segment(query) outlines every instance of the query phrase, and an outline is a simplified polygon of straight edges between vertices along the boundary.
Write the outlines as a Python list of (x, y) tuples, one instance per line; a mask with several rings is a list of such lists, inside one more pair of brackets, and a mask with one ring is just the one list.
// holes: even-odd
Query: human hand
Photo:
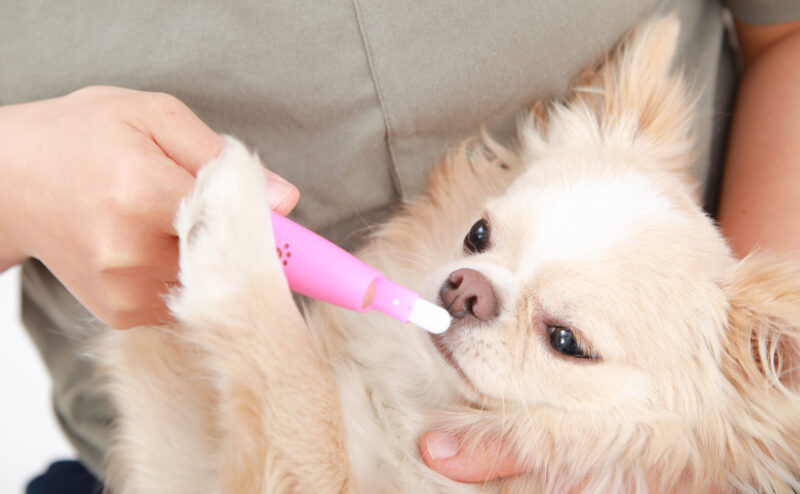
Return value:
[(480, 483), (490, 480), (517, 475), (529, 471), (518, 460), (513, 451), (509, 449), (499, 440), (493, 440), (482, 442), (477, 448), (472, 450), (459, 448), (459, 437), (442, 432), (433, 431), (425, 434), (420, 438), (419, 449), (426, 464), (432, 469), (453, 480), (470, 483)]
[[(178, 243), (172, 222), (181, 199), (192, 189), (197, 170), (218, 155), (224, 141), (176, 98), (167, 95), (107, 87), (89, 87), (59, 98), (0, 108), (0, 265), (0, 270), (29, 256), (40, 259), (88, 310), (105, 323), (118, 329), (165, 321), (170, 317), (162, 295), (177, 279)], [(300, 196), (295, 187), (269, 171), (270, 206), (281, 214), (288, 214)]]

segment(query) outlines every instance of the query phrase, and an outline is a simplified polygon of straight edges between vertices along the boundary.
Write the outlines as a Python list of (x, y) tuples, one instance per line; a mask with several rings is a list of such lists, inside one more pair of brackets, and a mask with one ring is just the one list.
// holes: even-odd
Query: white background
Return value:
[(53, 460), (76, 458), (75, 453), (61, 434), (52, 412), (50, 400), (50, 383), (48, 374), (34, 345), (21, 325), (19, 313), (19, 267), (0, 273), (0, 494), (22, 494), (28, 480), (45, 469)]

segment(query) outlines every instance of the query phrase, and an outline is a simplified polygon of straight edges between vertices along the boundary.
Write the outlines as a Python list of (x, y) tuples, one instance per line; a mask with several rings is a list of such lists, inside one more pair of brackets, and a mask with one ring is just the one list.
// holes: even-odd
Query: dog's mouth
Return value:
[[(459, 329), (464, 320), (457, 318), (452, 318), (450, 326), (445, 333), (439, 334), (428, 333), (435, 348), (448, 366), (455, 370), (462, 380), (472, 387), (474, 387), (465, 373), (454, 357), (451, 345), (447, 340), (452, 338), (453, 333)], [(448, 306), (447, 307), (440, 296), (436, 298), (436, 304), (446, 309), (453, 314)]]
[(472, 385), (469, 379), (453, 356), (453, 352), (445, 339), (445, 335), (439, 334), (429, 334), (432, 342), (439, 353), (447, 364), (456, 371), (459, 376), (466, 382), (471, 385)]
[[(466, 405), (477, 410), (487, 410), (495, 407), (494, 398), (480, 390), (470, 378), (458, 362), (455, 353), (459, 342), (462, 342), (467, 333), (476, 328), (476, 321), (468, 318), (454, 318), (448, 330), (441, 334), (428, 333), (429, 338), (446, 365), (455, 371), (461, 384), (460, 393), (465, 400)], [(438, 305), (446, 308), (441, 298), (436, 299)]]

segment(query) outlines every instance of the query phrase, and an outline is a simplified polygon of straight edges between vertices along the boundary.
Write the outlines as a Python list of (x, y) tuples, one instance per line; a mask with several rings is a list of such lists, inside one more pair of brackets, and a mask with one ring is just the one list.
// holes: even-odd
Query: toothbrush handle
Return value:
[(317, 234), (272, 211), (272, 222), (276, 248), (291, 290), (306, 296), (360, 312), (364, 312), (373, 308), (369, 300), (364, 300), (372, 284), (383, 277), (380, 272), (366, 264), (354, 256)]
[(445, 309), (423, 299), (416, 293), (387, 279), (378, 271), (329, 241), (282, 216), (272, 212), (272, 222), (277, 251), (291, 290), (309, 297), (360, 312), (365, 312), (374, 309), (405, 323), (410, 322), (436, 334), (441, 334), (451, 326), (450, 315)]

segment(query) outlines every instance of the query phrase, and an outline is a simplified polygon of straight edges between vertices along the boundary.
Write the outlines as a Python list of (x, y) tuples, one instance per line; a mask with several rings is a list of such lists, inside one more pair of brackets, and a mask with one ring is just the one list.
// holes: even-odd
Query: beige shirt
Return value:
[[(637, 20), (655, 13), (677, 11), (683, 23), (678, 57), (692, 85), (701, 95), (696, 117), (701, 152), (691, 171), (701, 183), (707, 184), (706, 203), (713, 211), (720, 160), (735, 81), (735, 59), (724, 27), (721, 3), (711, 0), (575, 0), (398, 2), (393, 0), (255, 1), (130, 0), (125, 2), (5, 0), (0, 3), (0, 105), (59, 96), (88, 85), (103, 84), (171, 93), (183, 101), (216, 131), (236, 135), (258, 150), (267, 165), (301, 188), (302, 199), (292, 217), (343, 244), (351, 243), (353, 232), (386, 213), (390, 205), (422, 191), (428, 169), (443, 152), (484, 125), (500, 136), (509, 136), (516, 116), (536, 98), (562, 95), (579, 70), (606, 52)], [(100, 474), (101, 457), (108, 444), (108, 426), (113, 416), (94, 379), (90, 364), (79, 356), (82, 339), (96, 323), (40, 263), (31, 260), (24, 267), (23, 319), (51, 371), (55, 409), (62, 426), (89, 468)], [(737, 18), (754, 23), (785, 21), (800, 17), (798, 0), (730, 0)]]

